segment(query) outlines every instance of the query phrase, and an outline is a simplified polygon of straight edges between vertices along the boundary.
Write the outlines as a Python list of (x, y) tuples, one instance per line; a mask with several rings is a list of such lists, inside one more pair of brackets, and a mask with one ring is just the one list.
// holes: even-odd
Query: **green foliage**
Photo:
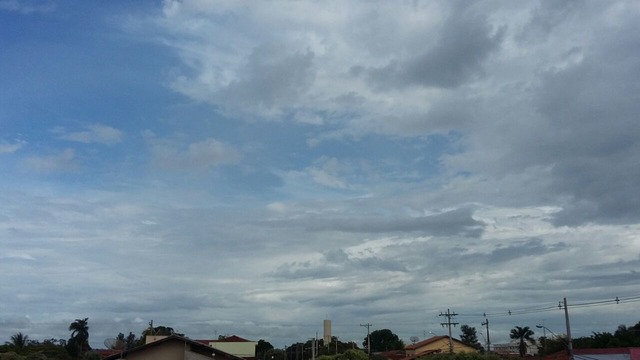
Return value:
[(93, 351), (90, 351), (83, 354), (82, 360), (101, 360), (102, 357), (97, 352)]
[(11, 343), (7, 343), (18, 353), (22, 353), (25, 347), (27, 346), (28, 342), (28, 335), (23, 334), (19, 332), (11, 336)]
[(269, 349), (271, 350), (267, 350), (265, 356), (265, 360), (284, 360), (285, 356), (285, 352), (283, 350), (279, 349)]
[(49, 358), (45, 355), (42, 353), (31, 353), (26, 356), (26, 360), (48, 360)]
[(347, 350), (343, 353), (336, 356), (335, 355), (335, 360), (368, 360), (368, 355), (364, 351), (357, 349), (351, 349)]
[[(629, 327), (620, 324), (614, 333), (606, 332), (593, 332), (591, 336), (585, 337), (581, 337), (572, 339), (572, 344), (574, 349), (605, 348), (628, 347), (640, 347), (640, 321), (636, 325)], [(562, 351), (567, 351), (567, 340), (565, 335), (559, 335), (548, 338), (541, 337), (539, 345), (539, 354), (550, 354)]]
[(461, 325), (460, 329), (461, 331), (460, 340), (464, 343), (468, 345), (476, 348), (479, 349), (482, 347), (478, 340), (476, 328), (468, 325)]
[(274, 347), (268, 342), (262, 339), (260, 339), (256, 345), (256, 351), (255, 349), (256, 358), (258, 359), (267, 360), (266, 356), (268, 351), (273, 349)]
[(534, 333), (529, 327), (521, 327), (517, 326), (511, 330), (510, 334), (510, 338), (519, 341), (519, 349), (520, 357), (525, 357), (527, 350), (527, 342), (532, 343), (536, 343), (533, 337)]
[(16, 353), (12, 351), (13, 352), (0, 353), (0, 360), (25, 360), (26, 358), (25, 356), (19, 355)]
[(67, 344), (66, 348), (70, 355), (74, 358), (81, 358), (85, 352), (91, 350), (91, 348), (88, 341), (89, 337), (89, 333), (88, 318), (82, 319), (77, 319), (69, 325), (68, 331), (71, 331), (71, 336)]
[(316, 360), (334, 360), (336, 356), (326, 355), (321, 355), (316, 357)]
[[(381, 330), (376, 330), (370, 333), (369, 337), (371, 342), (371, 352), (382, 352), (392, 350), (399, 350), (404, 349), (404, 344), (402, 340), (395, 334), (391, 330), (387, 329), (383, 329)], [(368, 338), (365, 336), (363, 344), (368, 349)]]

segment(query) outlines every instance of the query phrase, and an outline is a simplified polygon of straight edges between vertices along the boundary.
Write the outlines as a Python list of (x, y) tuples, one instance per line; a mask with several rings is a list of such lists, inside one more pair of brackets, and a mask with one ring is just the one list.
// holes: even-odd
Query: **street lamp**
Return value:
[(570, 351), (569, 345), (565, 339), (559, 336), (547, 327), (543, 325), (536, 325), (536, 328), (540, 328), (543, 329), (543, 336), (545, 340), (545, 342), (543, 345), (543, 350), (546, 356), (546, 342), (547, 340), (546, 335), (546, 331), (550, 332), (553, 336), (563, 342), (566, 347), (568, 352), (571, 354), (571, 349)]
[(547, 340), (546, 335), (546, 327), (543, 325), (536, 325), (536, 328), (542, 328), (543, 330), (543, 355), (546, 356), (546, 344)]

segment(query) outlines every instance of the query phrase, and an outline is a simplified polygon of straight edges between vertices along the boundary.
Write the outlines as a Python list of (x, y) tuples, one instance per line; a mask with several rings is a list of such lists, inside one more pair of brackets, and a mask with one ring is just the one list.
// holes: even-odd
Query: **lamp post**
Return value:
[(543, 333), (545, 337), (545, 344), (543, 344), (543, 345), (545, 349), (545, 356), (546, 354), (546, 331), (550, 332), (554, 337), (562, 341), (567, 349), (568, 353), (570, 357), (570, 360), (573, 360), (573, 354), (571, 346), (570, 347), (571, 344), (561, 337), (556, 334), (551, 330), (547, 327), (543, 325), (536, 325), (537, 328), (541, 328), (543, 329)]
[(547, 340), (546, 335), (546, 327), (543, 325), (536, 325), (536, 328), (542, 328), (543, 330), (543, 342), (544, 340), (543, 345), (543, 356), (546, 356), (546, 344)]

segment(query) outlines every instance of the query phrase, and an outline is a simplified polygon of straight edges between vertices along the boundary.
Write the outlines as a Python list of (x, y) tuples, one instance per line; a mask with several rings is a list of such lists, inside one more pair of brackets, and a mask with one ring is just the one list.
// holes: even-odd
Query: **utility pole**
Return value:
[(564, 307), (566, 325), (567, 335), (567, 347), (569, 356), (569, 360), (574, 360), (573, 348), (572, 343), (572, 339), (570, 325), (568, 310), (567, 301), (566, 296), (563, 301)]
[(453, 322), (452, 321), (453, 317), (459, 315), (456, 313), (451, 313), (449, 309), (447, 309), (447, 313), (446, 314), (442, 313), (438, 315), (440, 316), (444, 316), (447, 318), (447, 322), (441, 324), (444, 328), (444, 326), (448, 326), (449, 342), (449, 352), (453, 354), (453, 343), (452, 339), (451, 326), (455, 326), (459, 323)]
[(486, 326), (487, 350), (487, 352), (490, 352), (490, 345), (489, 328), (489, 322), (488, 318), (485, 318), (485, 321), (481, 323), (482, 326)]
[[(368, 328), (367, 329), (367, 350), (368, 356), (370, 359), (371, 355), (371, 351), (370, 336), (370, 327), (373, 325), (369, 323), (366, 324), (360, 324), (360, 326)], [(571, 360), (573, 360), (572, 358)]]

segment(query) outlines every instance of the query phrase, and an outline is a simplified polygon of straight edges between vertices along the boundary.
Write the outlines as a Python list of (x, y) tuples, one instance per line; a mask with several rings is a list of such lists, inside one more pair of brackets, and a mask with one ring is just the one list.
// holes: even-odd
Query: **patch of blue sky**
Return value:
[[(162, 74), (172, 61), (170, 54), (160, 47), (148, 42), (136, 42), (120, 34), (119, 30), (105, 22), (102, 14), (91, 5), (67, 7), (59, 6), (51, 13), (20, 15), (14, 12), (0, 12), (1, 20), (8, 20), (0, 26), (4, 51), (0, 58), (0, 73), (4, 81), (0, 85), (3, 95), (0, 117), (15, 124), (28, 119), (30, 128), (40, 125), (47, 127), (55, 122), (74, 121), (106, 121), (123, 126), (134, 123), (135, 115), (153, 118), (154, 104), (162, 103), (177, 96), (167, 89)], [(89, 119), (97, 114), (108, 119)]]

